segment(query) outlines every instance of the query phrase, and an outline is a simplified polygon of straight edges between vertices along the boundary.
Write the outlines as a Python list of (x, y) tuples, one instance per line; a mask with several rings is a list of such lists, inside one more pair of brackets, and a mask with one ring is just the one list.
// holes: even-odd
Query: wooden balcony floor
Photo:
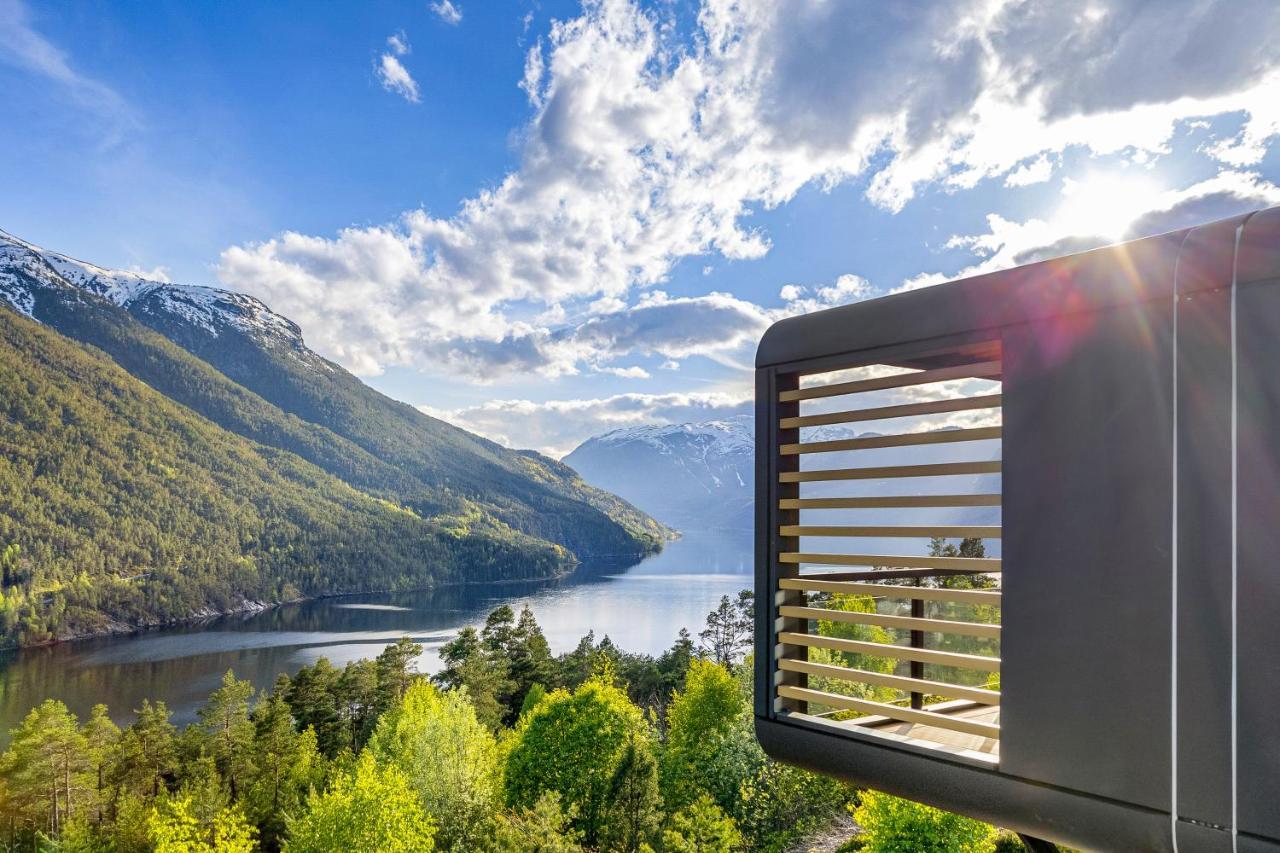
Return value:
[[(927, 741), (959, 750), (974, 751), (994, 756), (998, 755), (999, 743), (998, 739), (963, 733), (921, 724), (892, 721), (888, 721), (872, 726), (878, 731), (893, 733), (907, 738)], [(973, 706), (952, 710), (929, 708), (957, 717), (998, 725), (1000, 715), (998, 706)]]
[[(873, 731), (904, 742), (957, 754), (967, 754), (988, 763), (999, 759), (999, 739), (954, 731), (924, 724), (895, 721), (878, 715), (839, 721), (827, 719), (829, 725)], [(1000, 719), (999, 706), (976, 705), (966, 702), (948, 702), (928, 706), (927, 710), (973, 721), (998, 725)]]

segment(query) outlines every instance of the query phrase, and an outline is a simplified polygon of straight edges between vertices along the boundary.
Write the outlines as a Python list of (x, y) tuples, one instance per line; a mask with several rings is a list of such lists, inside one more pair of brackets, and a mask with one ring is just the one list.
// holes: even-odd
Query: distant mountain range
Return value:
[(651, 425), (617, 429), (585, 441), (561, 460), (581, 474), (586, 481), (620, 496), (664, 523), (681, 530), (746, 529), (753, 528), (754, 482), (754, 420), (749, 414), (719, 420), (671, 425)]
[[(578, 471), (587, 482), (614, 493), (671, 527), (681, 530), (753, 529), (755, 453), (754, 415), (746, 414), (705, 422), (620, 428), (586, 440), (561, 460)], [(829, 454), (811, 467), (842, 467), (862, 465), (894, 465), (946, 461), (947, 446), (927, 446)], [(914, 481), (917, 488), (938, 490), (939, 479), (952, 481), (947, 490), (968, 491), (999, 490), (998, 478), (985, 475), (961, 478), (922, 478)], [(999, 510), (979, 508), (933, 512), (934, 520), (940, 523), (994, 524)], [(813, 484), (814, 494), (870, 495), (885, 487), (883, 482), (870, 480)], [(861, 434), (842, 426), (807, 428), (802, 440), (815, 442), (854, 437)], [(893, 523), (893, 511), (863, 511), (866, 523)], [(998, 458), (998, 449), (976, 447), (978, 457)]]
[(300, 327), (251, 296), (211, 288), (176, 285), (83, 263), (0, 232), (0, 364), (5, 392), (0, 408), (0, 566), (0, 638), (25, 642), (134, 627), (301, 596), (555, 574), (587, 558), (633, 559), (659, 549), (670, 531), (623, 500), (583, 481), (570, 467), (534, 452), (510, 450), (384, 396), (306, 347)]

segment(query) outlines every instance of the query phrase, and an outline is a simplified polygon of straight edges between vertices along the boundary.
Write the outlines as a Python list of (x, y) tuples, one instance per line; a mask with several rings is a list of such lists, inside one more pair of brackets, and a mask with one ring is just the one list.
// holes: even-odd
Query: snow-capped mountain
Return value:
[(622, 428), (589, 439), (564, 458), (564, 462), (578, 471), (588, 482), (614, 492), (664, 522), (680, 529), (751, 528), (754, 482), (754, 444), (752, 415), (742, 415), (708, 422)]
[[(76, 300), (79, 295), (66, 287), (102, 298), (120, 306), (150, 326), (168, 335), (170, 331), (183, 330), (183, 334), (217, 338), (230, 331), (250, 336), (262, 345), (293, 348), (301, 358), (306, 351), (299, 327), (252, 296), (209, 287), (181, 285), (151, 279), (129, 271), (107, 269), (44, 249), (0, 230), (0, 296), (20, 312), (38, 319), (41, 299)], [(324, 362), (313, 357), (316, 367)]]

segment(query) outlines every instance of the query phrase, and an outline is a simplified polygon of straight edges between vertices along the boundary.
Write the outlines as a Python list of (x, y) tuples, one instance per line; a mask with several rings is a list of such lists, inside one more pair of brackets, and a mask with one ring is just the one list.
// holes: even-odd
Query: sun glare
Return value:
[(1053, 218), (1053, 222), (1063, 233), (1099, 235), (1117, 241), (1124, 238), (1129, 227), (1141, 214), (1154, 208), (1163, 188), (1147, 175), (1123, 173), (1091, 174), (1079, 179), (1065, 178), (1063, 188), (1063, 202)]

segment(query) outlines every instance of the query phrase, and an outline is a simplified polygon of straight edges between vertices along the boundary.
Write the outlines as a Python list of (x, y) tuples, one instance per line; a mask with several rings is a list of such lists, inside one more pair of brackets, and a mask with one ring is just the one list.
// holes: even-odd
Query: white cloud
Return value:
[(375, 73), (383, 88), (399, 95), (412, 103), (419, 103), (421, 99), (418, 85), (398, 58), (411, 52), (411, 48), (405, 35), (402, 31), (387, 38), (387, 51), (381, 53), (375, 65)]
[[(853, 16), (844, 5), (702, 0), (693, 37), (625, 0), (591, 0), (578, 18), (555, 23), (548, 38), (527, 54), (522, 83), (535, 113), (523, 131), (519, 167), (445, 218), (418, 209), (383, 227), (345, 229), (330, 239), (289, 233), (224, 253), (219, 273), (226, 285), (253, 292), (302, 323), (325, 354), (361, 371), (462, 359), (486, 370), (566, 370), (574, 343), (603, 335), (603, 346), (661, 353), (723, 351), (706, 343), (714, 329), (735, 341), (761, 327), (765, 309), (732, 306), (715, 294), (667, 310), (673, 318), (718, 307), (718, 325), (686, 347), (620, 331), (659, 314), (641, 303), (625, 309), (634, 290), (660, 286), (678, 261), (695, 254), (757, 259), (771, 248), (768, 235), (750, 225), (750, 210), (783, 204), (808, 184), (826, 188), (860, 175), (873, 202), (897, 211), (927, 183), (957, 191), (1002, 175), (1015, 185), (1038, 177), (1066, 148), (1149, 161), (1166, 151), (1177, 128), (1193, 120), (1235, 111), (1247, 117), (1239, 138), (1213, 149), (1223, 159), (1255, 157), (1277, 132), (1274, 104), (1280, 100), (1280, 4), (1264, 2), (1100, 0), (1087, 15), (1067, 4), (974, 0), (940, 2), (905, 12), (896, 3), (868, 4)], [(554, 330), (536, 321), (541, 307), (554, 305), (581, 319), (581, 333)], [(416, 100), (417, 86), (405, 72), (397, 87)], [(1208, 43), (1233, 45), (1232, 51), (1203, 50)]]
[[(868, 280), (853, 274), (843, 274), (832, 284), (812, 288), (793, 284), (783, 285), (778, 296), (784, 301), (785, 306), (778, 316), (787, 316), (807, 313), (859, 301), (876, 295), (876, 290)], [(812, 292), (812, 296), (806, 295)]]
[(463, 17), (461, 8), (449, 0), (439, 0), (430, 4), (430, 9), (444, 21), (451, 25), (457, 25), (462, 21)]
[(411, 50), (406, 34), (403, 30), (387, 38), (387, 44), (392, 53), (398, 56), (402, 56), (408, 54)]
[(657, 423), (679, 423), (719, 418), (751, 412), (752, 402), (750, 391), (745, 389), (706, 393), (622, 394), (602, 398), (558, 400), (535, 402), (524, 400), (496, 400), (476, 406), (447, 411), (420, 406), (425, 413), (441, 418), (509, 446), (536, 449), (556, 458), (562, 457), (587, 438), (615, 428)]
[(594, 369), (598, 372), (614, 376), (619, 378), (638, 379), (647, 379), (651, 378), (651, 374), (641, 367), (637, 366), (622, 367), (608, 366), (598, 366)]
[(952, 237), (947, 245), (952, 248), (966, 248), (983, 259), (952, 276), (936, 273), (924, 273), (902, 283), (894, 292), (913, 289), (1095, 248), (1124, 239), (1135, 239), (1195, 225), (1269, 206), (1280, 204), (1280, 187), (1254, 173), (1225, 170), (1214, 177), (1178, 190), (1153, 190), (1144, 195), (1115, 192), (1111, 177), (1098, 177), (1098, 206), (1120, 207), (1127, 221), (1121, 234), (1091, 233), (1087, 226), (1089, 210), (1054, 220), (1029, 219), (1018, 223), (991, 213), (987, 218), (988, 230), (981, 234)]
[(1023, 164), (1006, 176), (1005, 187), (1018, 187), (1027, 186), (1048, 181), (1052, 174), (1053, 168), (1053, 163), (1047, 155), (1042, 154), (1032, 162)]

